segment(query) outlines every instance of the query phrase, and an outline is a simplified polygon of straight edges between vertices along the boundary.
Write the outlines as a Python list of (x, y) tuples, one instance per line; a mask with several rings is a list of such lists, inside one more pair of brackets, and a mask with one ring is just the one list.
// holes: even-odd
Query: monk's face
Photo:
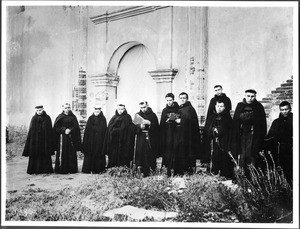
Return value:
[(218, 101), (215, 106), (216, 111), (218, 114), (225, 110), (225, 106), (223, 102), (222, 103), (218, 103)]
[(219, 96), (222, 94), (223, 89), (220, 87), (216, 87), (214, 90), (216, 95)]
[(65, 106), (64, 107), (64, 108), (63, 112), (67, 115), (70, 113), (71, 109), (71, 107), (67, 105)]
[(148, 107), (147, 104), (143, 103), (145, 104), (141, 104), (140, 106), (140, 110), (144, 113), (146, 112)]
[(180, 99), (181, 104), (185, 104), (187, 101), (187, 96), (184, 94), (183, 94), (179, 96), (179, 101)]
[(166, 101), (168, 106), (172, 106), (174, 102), (174, 99), (171, 97), (166, 97)]
[(123, 106), (118, 106), (117, 109), (118, 114), (120, 115), (125, 111), (125, 107)]
[(256, 94), (255, 93), (247, 92), (246, 94), (245, 92), (245, 97), (246, 103), (251, 104), (255, 101), (256, 97)]
[(291, 112), (291, 108), (287, 105), (285, 106), (280, 107), (280, 113), (281, 113), (283, 117), (287, 117), (290, 113)]
[(94, 115), (97, 116), (101, 113), (101, 109), (94, 109)]
[(36, 110), (36, 114), (39, 115), (41, 115), (43, 113), (44, 109), (42, 108), (37, 108)]

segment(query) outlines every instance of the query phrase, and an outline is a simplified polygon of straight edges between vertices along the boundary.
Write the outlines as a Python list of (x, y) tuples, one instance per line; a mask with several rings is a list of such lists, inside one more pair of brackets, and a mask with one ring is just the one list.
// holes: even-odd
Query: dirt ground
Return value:
[[(85, 174), (81, 172), (82, 169), (83, 159), (78, 158), (78, 173), (72, 174), (45, 174), (31, 175), (27, 174), (28, 157), (19, 156), (15, 156), (6, 162), (6, 192), (8, 196), (12, 193), (20, 193), (24, 190), (31, 188), (38, 188), (50, 191), (55, 191), (63, 189), (67, 187), (78, 187), (82, 185), (86, 181), (92, 178), (96, 174)], [(52, 158), (53, 168), (55, 163), (55, 154)], [(159, 166), (161, 162), (161, 157), (158, 161)]]
[[(30, 175), (26, 173), (28, 160), (28, 157), (17, 156), (7, 161), (6, 166), (6, 192), (8, 195), (11, 193), (21, 192), (26, 189), (30, 188), (36, 188), (45, 189), (49, 191), (54, 191), (59, 190), (65, 188), (69, 186), (74, 187), (78, 187), (92, 176), (94, 174), (85, 174), (81, 172), (82, 165), (83, 161), (82, 159), (78, 159), (78, 173), (72, 174), (48, 174)], [(52, 159), (53, 163), (55, 157), (54, 155)], [(54, 168), (54, 162), (53, 165)]]

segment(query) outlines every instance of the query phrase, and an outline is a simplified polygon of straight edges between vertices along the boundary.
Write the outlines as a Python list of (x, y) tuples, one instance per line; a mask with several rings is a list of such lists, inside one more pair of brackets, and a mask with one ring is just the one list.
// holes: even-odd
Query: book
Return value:
[(136, 125), (138, 125), (143, 124), (145, 120), (139, 115), (137, 114), (136, 113), (132, 122)]

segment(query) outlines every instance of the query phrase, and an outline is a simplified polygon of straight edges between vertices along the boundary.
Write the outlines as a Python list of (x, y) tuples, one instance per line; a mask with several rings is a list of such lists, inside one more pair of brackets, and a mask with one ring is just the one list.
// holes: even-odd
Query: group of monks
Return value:
[[(171, 93), (165, 94), (166, 106), (162, 111), (160, 122), (146, 100), (139, 103), (140, 109), (132, 118), (127, 112), (124, 104), (118, 104), (114, 115), (108, 124), (100, 106), (94, 106), (93, 114), (88, 118), (82, 139), (77, 117), (72, 113), (70, 103), (64, 103), (62, 113), (56, 118), (53, 126), (50, 118), (46, 113), (42, 105), (36, 106), (36, 112), (31, 121), (23, 156), (29, 156), (27, 173), (31, 174), (48, 173), (54, 172), (64, 174), (78, 172), (77, 152), (81, 151), (84, 155), (82, 173), (102, 173), (108, 168), (119, 166), (125, 166), (129, 168), (135, 168), (145, 176), (148, 176), (157, 169), (157, 158), (162, 157), (161, 167), (165, 167), (169, 176), (176, 175), (191, 174), (196, 172), (196, 159), (207, 165), (207, 170), (213, 174), (218, 174), (231, 180), (234, 176), (233, 169), (234, 164), (247, 173), (247, 165), (252, 164), (263, 167), (263, 161), (259, 154), (264, 151), (272, 151), (273, 160), (276, 166), (281, 166), (289, 182), (292, 182), (292, 146), (293, 142), (291, 105), (286, 101), (279, 104), (280, 113), (279, 118), (273, 122), (267, 135), (266, 116), (263, 106), (256, 99), (256, 90), (250, 89), (245, 91), (245, 98), (238, 103), (232, 119), (230, 112), (231, 108), (231, 101), (225, 94), (221, 85), (216, 85), (214, 89), (216, 94), (210, 101), (202, 138), (200, 134), (200, 129), (197, 113), (188, 99), (188, 94), (184, 92), (179, 94), (180, 106), (175, 100), (175, 95)], [(55, 155), (55, 166), (53, 171), (51, 155)]]
[(214, 174), (219, 174), (230, 179), (234, 178), (234, 166), (243, 170), (248, 178), (250, 178), (249, 165), (261, 168), (263, 172), (267, 167), (278, 169), (284, 174), (289, 184), (292, 185), (293, 171), (293, 115), (291, 111), (291, 104), (287, 101), (282, 101), (279, 105), (280, 116), (273, 121), (269, 130), (267, 133), (266, 114), (263, 105), (256, 100), (256, 91), (252, 89), (245, 90), (245, 97), (237, 105), (232, 118), (230, 113), (231, 109), (231, 100), (225, 94), (221, 85), (214, 86), (215, 96), (211, 99), (208, 110), (204, 130), (203, 139), (204, 157), (202, 161), (208, 163), (208, 170)]

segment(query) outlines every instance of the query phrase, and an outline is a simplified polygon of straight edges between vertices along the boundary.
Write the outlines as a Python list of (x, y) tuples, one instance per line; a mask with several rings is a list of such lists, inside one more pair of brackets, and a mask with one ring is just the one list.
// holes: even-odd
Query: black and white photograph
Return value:
[(256, 2), (237, 1), (233, 2), (195, 1), (10, 1), (2, 1), (1, 41), (1, 227), (32, 226), (79, 227), (130, 227), (299, 228), (299, 74), (298, 1)]

